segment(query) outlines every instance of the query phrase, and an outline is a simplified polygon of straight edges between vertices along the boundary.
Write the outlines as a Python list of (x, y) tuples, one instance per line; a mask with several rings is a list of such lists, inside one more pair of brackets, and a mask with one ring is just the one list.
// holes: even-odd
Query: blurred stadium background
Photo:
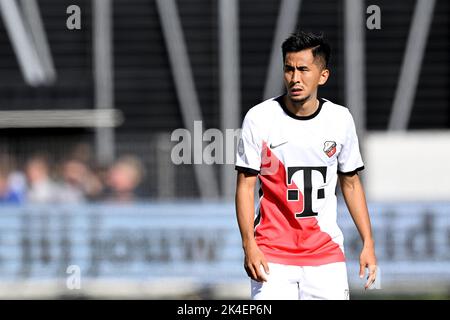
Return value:
[[(281, 42), (297, 26), (310, 31), (323, 31), (332, 44), (331, 77), (319, 95), (349, 107), (357, 124), (366, 166), (363, 177), (368, 196), (381, 272), (380, 289), (365, 292), (357, 275), (359, 243), (358, 234), (342, 202), (338, 218), (345, 234), (352, 297), (359, 299), (407, 298), (450, 298), (450, 113), (448, 103), (449, 2), (444, 0), (361, 1), (305, 0), (83, 0), (0, 0), (0, 298), (132, 298), (247, 299), (249, 283), (242, 267), (242, 255), (233, 202), (235, 176), (232, 165), (174, 165), (170, 156), (176, 141), (171, 141), (171, 133), (178, 128), (194, 129), (193, 120), (201, 120), (203, 128), (238, 129), (246, 110), (264, 99), (281, 93)], [(381, 28), (372, 30), (365, 23), (378, 10), (370, 5), (380, 8)], [(80, 29), (69, 29), (67, 23), (75, 25), (76, 8), (81, 9)]]

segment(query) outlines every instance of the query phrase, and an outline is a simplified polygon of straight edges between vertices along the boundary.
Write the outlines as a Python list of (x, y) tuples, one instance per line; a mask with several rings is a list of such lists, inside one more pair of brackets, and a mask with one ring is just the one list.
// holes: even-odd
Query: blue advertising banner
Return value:
[[(79, 206), (65, 206), (1, 207), (0, 212), (0, 280), (19, 281), (30, 279), (66, 280), (69, 266), (77, 266), (84, 279), (120, 279), (146, 281), (154, 281), (164, 279), (181, 279), (202, 285), (246, 281), (240, 237), (235, 216), (234, 205), (230, 203), (185, 203), (140, 204), (120, 206), (116, 205), (94, 204)], [(371, 203), (370, 209), (380, 271), (381, 285), (388, 289), (406, 285), (414, 287), (437, 285), (450, 285), (450, 203)], [(358, 259), (361, 243), (357, 230), (343, 204), (339, 204), (338, 222), (344, 234), (350, 286), (360, 286), (363, 280), (358, 277)]]

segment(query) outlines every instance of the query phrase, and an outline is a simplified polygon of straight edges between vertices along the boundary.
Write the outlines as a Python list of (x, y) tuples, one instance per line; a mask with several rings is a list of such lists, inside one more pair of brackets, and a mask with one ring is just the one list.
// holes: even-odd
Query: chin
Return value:
[(290, 95), (289, 97), (292, 102), (297, 103), (302, 103), (306, 102), (309, 98), (309, 96), (294, 96)]

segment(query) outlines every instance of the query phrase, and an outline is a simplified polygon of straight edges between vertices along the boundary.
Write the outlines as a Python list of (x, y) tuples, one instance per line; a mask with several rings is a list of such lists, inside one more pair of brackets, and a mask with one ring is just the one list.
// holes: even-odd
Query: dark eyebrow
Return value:
[(309, 67), (305, 65), (300, 65), (302, 66), (297, 67), (287, 64), (286, 65), (285, 63), (284, 68), (295, 69), (295, 68), (299, 70), (302, 70), (309, 69)]

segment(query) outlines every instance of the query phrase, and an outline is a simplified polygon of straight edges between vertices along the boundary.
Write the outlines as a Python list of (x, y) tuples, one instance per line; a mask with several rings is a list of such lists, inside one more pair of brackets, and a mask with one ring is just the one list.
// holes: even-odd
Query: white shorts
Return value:
[[(269, 267), (269, 274), (266, 276), (267, 282), (258, 282), (251, 279), (251, 296), (253, 300), (315, 300), (319, 299), (324, 300), (349, 300), (349, 294), (346, 265), (344, 261), (317, 266), (297, 266), (268, 263)], [(262, 271), (265, 274), (263, 267), (261, 266)]]

